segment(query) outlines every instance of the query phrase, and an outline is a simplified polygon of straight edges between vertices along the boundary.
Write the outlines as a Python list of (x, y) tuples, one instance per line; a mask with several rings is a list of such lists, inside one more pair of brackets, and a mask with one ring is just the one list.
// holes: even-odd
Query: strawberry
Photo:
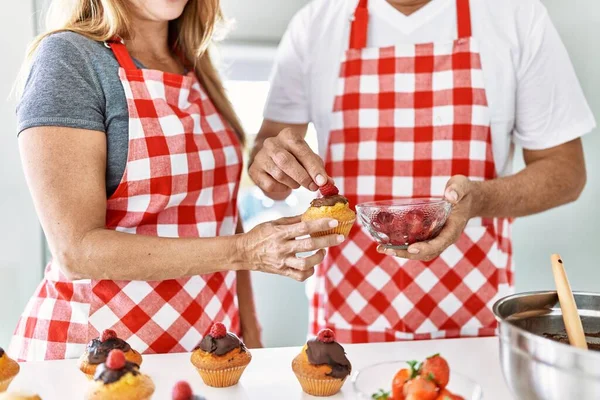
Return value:
[(326, 184), (319, 188), (320, 191), (323, 196), (331, 196), (339, 194), (339, 190), (338, 189), (333, 183), (329, 182), (326, 183)]
[(106, 361), (106, 365), (109, 369), (114, 370), (119, 370), (126, 366), (126, 361), (125, 354), (121, 350), (115, 349), (110, 352), (108, 356)]
[(334, 342), (335, 339), (335, 335), (333, 331), (329, 329), (323, 329), (318, 333), (317, 337), (317, 340), (324, 343), (329, 343)]
[(403, 388), (407, 381), (411, 379), (412, 374), (410, 369), (400, 369), (396, 374), (393, 379), (392, 386), (392, 395), (394, 399), (400, 400), (404, 400)]
[(403, 389), (404, 394), (407, 400), (409, 399), (430, 400), (436, 400), (438, 393), (438, 389), (435, 384), (431, 381), (421, 376), (417, 376), (417, 377), (405, 383)]
[(172, 400), (192, 400), (193, 396), (192, 390), (190, 386), (187, 382), (183, 381), (178, 381), (175, 385), (172, 391)]
[(218, 323), (213, 324), (211, 328), (209, 333), (213, 338), (217, 339), (225, 337), (227, 333), (226, 327), (221, 323), (217, 322)]
[(437, 386), (443, 389), (447, 386), (450, 378), (450, 370), (447, 361), (438, 354), (437, 354), (426, 359), (423, 363), (420, 370), (420, 375), (423, 377), (431, 377)]
[(373, 225), (378, 231), (386, 234), (392, 231), (393, 229), (394, 216), (390, 213), (385, 211), (379, 211), (373, 219)]
[(101, 341), (104, 342), (110, 339), (118, 338), (117, 337), (117, 335), (115, 331), (113, 330), (104, 330), (102, 333), (101, 337)]

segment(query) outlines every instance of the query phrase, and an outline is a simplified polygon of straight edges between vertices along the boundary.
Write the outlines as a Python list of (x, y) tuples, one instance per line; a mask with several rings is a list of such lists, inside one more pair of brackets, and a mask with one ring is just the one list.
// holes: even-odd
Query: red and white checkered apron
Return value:
[[(326, 169), (352, 205), (364, 202), (411, 197), (442, 197), (450, 176), (462, 174), (473, 180), (494, 179), (496, 175), (492, 152), (490, 119), (477, 43), (471, 36), (470, 6), (468, 0), (457, 0), (458, 39), (442, 43), (412, 44), (381, 48), (367, 48), (368, 11), (367, 0), (360, 0), (351, 26), (350, 47), (342, 61), (326, 159)], [(317, 270), (311, 304), (311, 330), (313, 334), (323, 327), (333, 328), (339, 341), (352, 343), (448, 337), (494, 335), (496, 324), (490, 307), (499, 296), (509, 293), (512, 289), (511, 244), (509, 237), (510, 221), (505, 219), (483, 220), (479, 218), (471, 221), (458, 241), (432, 262), (409, 261), (380, 254), (366, 230), (356, 224), (345, 244), (329, 249), (326, 259)]]
[[(129, 153), (125, 172), (121, 183), (107, 202), (106, 228), (133, 234), (178, 238), (210, 237), (235, 234), (237, 219), (237, 195), (242, 168), (241, 146), (237, 137), (217, 111), (192, 71), (184, 76), (160, 71), (137, 68), (124, 45), (116, 42), (110, 45), (120, 65), (119, 74), (126, 96), (129, 112)], [(182, 352), (192, 350), (214, 321), (222, 321), (232, 332), (240, 331), (234, 272), (213, 274), (182, 279), (152, 282), (136, 281), (68, 281), (57, 265), (51, 262), (46, 269), (45, 278), (28, 304), (16, 329), (10, 349), (12, 355), (22, 361), (79, 357), (84, 352), (87, 342), (105, 329), (113, 329), (135, 349), (144, 353)]]

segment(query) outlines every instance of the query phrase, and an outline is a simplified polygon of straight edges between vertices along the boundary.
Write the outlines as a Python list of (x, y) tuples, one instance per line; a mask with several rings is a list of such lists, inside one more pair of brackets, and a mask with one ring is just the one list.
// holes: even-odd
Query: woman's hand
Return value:
[[(325, 219), (302, 222), (299, 216), (295, 217), (285, 218), (259, 225), (246, 234), (238, 236), (238, 251), (244, 263), (249, 264), (252, 270), (282, 275), (301, 281), (308, 279), (314, 272), (314, 266), (320, 263), (325, 255), (325, 248), (338, 245), (345, 240), (343, 235), (333, 235), (311, 238), (295, 239), (303, 236), (332, 229), (338, 225), (338, 221), (333, 219)], [(310, 252), (318, 250), (316, 253), (304, 258), (297, 257), (297, 253)]]
[(249, 176), (266, 194), (275, 199), (287, 198), (292, 189), (296, 189), (302, 186), (312, 191), (316, 191), (318, 187), (324, 185), (329, 179), (324, 167), (323, 160), (312, 151), (300, 133), (290, 128), (285, 128), (277, 136), (266, 138), (255, 155), (249, 169)]
[(430, 261), (436, 258), (445, 250), (459, 239), (467, 224), (470, 219), (477, 215), (477, 210), (480, 206), (479, 201), (480, 196), (477, 183), (471, 181), (464, 176), (459, 175), (453, 177), (448, 181), (445, 192), (445, 197), (452, 205), (452, 211), (443, 229), (437, 237), (427, 242), (417, 243), (412, 245), (406, 250), (399, 250), (387, 249), (382, 246), (378, 246), (378, 252), (397, 257), (421, 261)]

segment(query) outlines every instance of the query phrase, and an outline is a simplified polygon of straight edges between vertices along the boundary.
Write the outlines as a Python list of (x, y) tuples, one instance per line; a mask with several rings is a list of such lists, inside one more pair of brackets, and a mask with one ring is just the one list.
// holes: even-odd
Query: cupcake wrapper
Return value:
[(5, 379), (0, 381), (0, 393), (3, 392), (5, 392), (8, 388), (8, 387), (14, 378), (15, 377), (10, 377), (12, 378)]
[(297, 378), (300, 383), (304, 392), (308, 394), (313, 396), (324, 397), (332, 396), (340, 391), (346, 379), (341, 380), (339, 379), (319, 379), (311, 378), (296, 374)]
[(341, 222), (339, 222), (338, 226), (335, 228), (328, 230), (311, 234), (311, 237), (318, 237), (325, 236), (333, 234), (340, 234), (346, 237), (348, 237), (349, 234), (351, 229), (354, 224), (355, 220), (350, 221)]
[(213, 387), (222, 388), (231, 386), (236, 385), (239, 381), (242, 374), (246, 367), (246, 365), (238, 367), (230, 368), (219, 370), (213, 370), (198, 368), (196, 368), (202, 379), (206, 385)]

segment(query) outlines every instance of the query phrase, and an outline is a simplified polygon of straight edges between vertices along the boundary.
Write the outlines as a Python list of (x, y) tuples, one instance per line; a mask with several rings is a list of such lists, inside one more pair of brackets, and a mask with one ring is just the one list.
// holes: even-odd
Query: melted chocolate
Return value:
[(88, 357), (88, 362), (95, 365), (100, 364), (106, 361), (108, 355), (111, 350), (118, 349), (126, 353), (131, 349), (130, 345), (123, 340), (118, 338), (111, 338), (103, 342), (99, 339), (94, 339), (89, 343), (87, 347)]
[(128, 373), (132, 373), (135, 377), (140, 374), (138, 365), (134, 363), (130, 362), (126, 362), (125, 366), (121, 369), (117, 370), (113, 370), (107, 367), (105, 363), (97, 367), (96, 372), (94, 376), (94, 381), (101, 381), (105, 384), (108, 384), (116, 382)]
[(346, 197), (339, 195), (336, 195), (332, 196), (328, 196), (314, 199), (311, 203), (311, 207), (333, 206), (338, 203), (347, 204), (348, 204), (348, 200)]
[(319, 341), (316, 339), (312, 339), (307, 342), (307, 348), (306, 352), (310, 363), (314, 365), (329, 365), (332, 369), (331, 373), (328, 375), (334, 378), (343, 379), (351, 373), (351, 365), (345, 354), (343, 347), (337, 342), (326, 343)]
[(229, 332), (222, 338), (216, 339), (210, 335), (207, 335), (204, 337), (196, 348), (208, 353), (214, 354), (218, 356), (222, 356), (239, 347), (242, 352), (246, 351), (245, 345), (241, 341), (235, 334)]
[(4, 349), (0, 347), (0, 357), (3, 357), (5, 353)]
[[(568, 337), (566, 333), (544, 333), (543, 336), (554, 341), (566, 344), (570, 344)], [(600, 351), (600, 344), (596, 343), (592, 343), (588, 342), (587, 344), (589, 350)], [(600, 332), (595, 333), (585, 333), (585, 335), (589, 337), (600, 338)]]

